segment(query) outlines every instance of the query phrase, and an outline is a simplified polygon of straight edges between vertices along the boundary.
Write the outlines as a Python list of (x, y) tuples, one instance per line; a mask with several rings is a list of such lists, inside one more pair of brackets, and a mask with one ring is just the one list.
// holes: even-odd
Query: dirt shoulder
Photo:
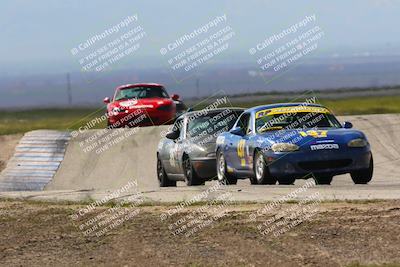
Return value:
[(14, 134), (12, 135), (0, 135), (0, 172), (6, 167), (7, 163), (7, 162), (14, 154), (15, 148), (22, 137), (24, 135), (20, 134)]
[[(171, 230), (176, 223), (189, 214), (198, 216), (211, 211), (208, 209), (199, 211), (202, 205), (186, 208), (171, 216), (164, 217), (173, 207), (164, 206), (130, 207), (125, 210), (138, 212), (135, 216), (100, 236), (90, 235), (85, 236), (71, 217), (84, 210), (85, 206), (9, 201), (0, 201), (0, 266), (38, 265), (119, 266), (125, 265), (132, 266), (291, 266), (335, 266), (390, 263), (394, 266), (400, 262), (400, 201), (383, 201), (367, 203), (320, 203), (314, 216), (276, 237), (272, 233), (262, 236), (259, 226), (279, 212), (270, 210), (253, 220), (248, 218), (265, 205), (261, 204), (236, 205), (228, 207), (228, 212), (222, 217), (191, 235), (179, 234), (174, 235)], [(111, 210), (111, 207), (97, 207), (96, 215)], [(294, 203), (283, 205), (280, 209), (296, 207)]]

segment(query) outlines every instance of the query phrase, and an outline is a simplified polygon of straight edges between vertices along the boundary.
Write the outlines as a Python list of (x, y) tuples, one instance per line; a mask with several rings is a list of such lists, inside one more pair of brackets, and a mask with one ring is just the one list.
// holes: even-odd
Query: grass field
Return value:
[[(19, 133), (23, 133), (29, 131), (37, 129), (49, 129), (64, 130), (68, 129), (72, 130), (77, 129), (95, 117), (100, 117), (105, 114), (105, 107), (96, 109), (94, 108), (52, 109), (39, 109), (19, 111), (4, 111), (0, 112), (0, 135)], [(104, 121), (96, 125), (96, 128), (103, 128), (106, 126), (106, 122)]]
[[(105, 107), (98, 108), (48, 109), (39, 109), (19, 111), (0, 111), (0, 135), (19, 133), (23, 133), (31, 130), (40, 129), (74, 130), (84, 125), (93, 118), (100, 117), (105, 114)], [(319, 102), (332, 110), (337, 115), (371, 114), (384, 113), (400, 113), (400, 96), (382, 96), (378, 97), (359, 97), (340, 99), (336, 100), (319, 98)], [(240, 102), (234, 103), (235, 106), (248, 107), (259, 105), (273, 103), (266, 101), (259, 102), (253, 101), (251, 102)], [(96, 124), (94, 128), (104, 128), (107, 122), (103, 121), (100, 123)], [(282, 99), (278, 102), (289, 102), (289, 99)], [(197, 105), (195, 109), (201, 109), (204, 105)]]

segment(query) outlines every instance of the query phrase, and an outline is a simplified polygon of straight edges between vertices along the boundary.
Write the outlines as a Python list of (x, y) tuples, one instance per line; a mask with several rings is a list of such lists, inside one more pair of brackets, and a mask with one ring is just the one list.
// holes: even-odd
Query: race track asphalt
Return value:
[[(207, 182), (205, 186), (189, 187), (180, 182), (176, 188), (159, 188), (156, 176), (156, 153), (158, 142), (164, 132), (168, 130), (166, 126), (135, 129), (125, 129), (118, 133), (121, 138), (114, 136), (114, 144), (106, 149), (105, 142), (94, 147), (91, 151), (87, 151), (93, 141), (112, 135), (115, 130), (104, 133), (98, 137), (101, 130), (91, 130), (80, 133), (69, 141), (63, 161), (51, 182), (46, 186), (44, 191), (34, 192), (0, 192), (0, 197), (29, 197), (35, 199), (60, 200), (76, 200), (99, 199), (122, 188), (130, 182), (137, 182), (137, 190), (141, 191), (146, 200), (150, 201), (171, 202), (188, 200), (202, 193), (205, 199), (214, 199), (222, 192), (231, 192), (236, 201), (264, 201), (275, 200), (291, 192), (305, 184), (305, 180), (298, 180), (293, 186), (258, 186), (250, 185), (248, 180), (239, 181), (238, 185), (221, 187), (214, 192), (209, 192), (210, 186), (216, 186), (215, 182)], [(331, 186), (315, 186), (309, 189), (303, 194), (299, 194), (294, 198), (299, 199), (317, 191), (324, 200), (350, 199), (396, 199), (400, 197), (400, 151), (400, 114), (385, 114), (383, 115), (363, 115), (338, 117), (342, 121), (351, 121), (356, 129), (364, 131), (370, 141), (374, 155), (375, 167), (373, 180), (367, 185), (354, 185), (349, 175), (335, 176)], [(120, 197), (131, 194), (132, 192), (120, 193)]]

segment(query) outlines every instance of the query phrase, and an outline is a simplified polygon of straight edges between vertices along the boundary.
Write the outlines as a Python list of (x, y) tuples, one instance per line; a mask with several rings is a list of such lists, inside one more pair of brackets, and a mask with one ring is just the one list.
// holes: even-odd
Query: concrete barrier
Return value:
[[(156, 177), (156, 156), (157, 146), (161, 136), (161, 132), (167, 130), (169, 126), (159, 126), (157, 127), (149, 127), (130, 129), (107, 130), (99, 138), (95, 136), (102, 130), (90, 130), (80, 134), (69, 142), (65, 157), (57, 173), (52, 181), (46, 186), (46, 190), (57, 190), (70, 189), (81, 190), (116, 189), (126, 185), (128, 181), (137, 180), (139, 188), (144, 191), (158, 189), (158, 183)], [(98, 140), (114, 134), (116, 131), (120, 131), (118, 135), (113, 136), (113, 140), (117, 140), (114, 144), (107, 142), (111, 145), (107, 148), (101, 144), (89, 151), (84, 152), (87, 147), (96, 141), (86, 141), (93, 138)]]

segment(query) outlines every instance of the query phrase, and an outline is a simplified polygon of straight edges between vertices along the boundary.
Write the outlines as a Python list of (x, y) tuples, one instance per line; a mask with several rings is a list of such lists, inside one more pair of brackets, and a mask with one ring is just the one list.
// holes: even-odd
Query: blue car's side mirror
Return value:
[(244, 136), (244, 131), (239, 127), (235, 127), (237, 128), (232, 128), (234, 129), (230, 130), (230, 133), (236, 135), (240, 136)]
[(349, 129), (353, 127), (353, 124), (351, 122), (345, 121), (343, 124), (343, 128)]

